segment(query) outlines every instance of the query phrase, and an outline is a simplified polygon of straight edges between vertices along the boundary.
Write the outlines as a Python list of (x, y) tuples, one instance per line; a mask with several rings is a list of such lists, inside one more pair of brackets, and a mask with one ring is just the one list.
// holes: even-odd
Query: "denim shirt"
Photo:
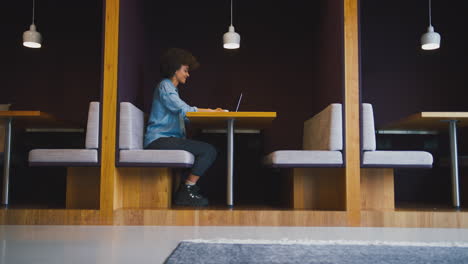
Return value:
[(144, 147), (146, 147), (155, 140), (162, 137), (172, 137), (185, 138), (185, 128), (184, 121), (189, 121), (186, 117), (186, 112), (197, 112), (197, 107), (187, 105), (179, 96), (178, 90), (169, 79), (163, 79), (156, 88), (154, 92), (153, 101), (144, 139)]

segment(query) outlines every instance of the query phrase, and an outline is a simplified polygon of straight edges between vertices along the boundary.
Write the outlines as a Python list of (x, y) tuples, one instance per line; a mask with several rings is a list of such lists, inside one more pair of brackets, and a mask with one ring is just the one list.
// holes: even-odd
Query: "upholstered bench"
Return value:
[(100, 102), (90, 102), (89, 107), (86, 134), (84, 149), (34, 149), (29, 152), (29, 166), (60, 166), (67, 167), (67, 181), (66, 204), (67, 208), (92, 209), (99, 209), (99, 198), (100, 174), (98, 154), (99, 143), (100, 111)]
[(343, 151), (342, 104), (331, 104), (315, 116), (304, 122), (303, 145), (303, 150), (280, 150), (271, 153), (264, 158), (264, 164), (269, 167), (274, 168), (289, 168), (288, 178), (285, 190), (289, 205), (297, 209), (312, 209), (345, 210), (345, 193), (343, 161)]
[(173, 187), (172, 180), (174, 172), (173, 168), (188, 168), (192, 167), (194, 160), (194, 156), (189, 152), (182, 150), (157, 150), (143, 149), (143, 142), (145, 127), (145, 119), (143, 111), (132, 104), (128, 102), (120, 102), (119, 129), (119, 141), (117, 165), (119, 173), (119, 177), (120, 191), (123, 197), (128, 197), (120, 201), (120, 206), (124, 208), (165, 208), (170, 207), (172, 191)]
[(154, 167), (187, 168), (192, 167), (194, 160), (194, 156), (189, 152), (182, 150), (155, 150), (143, 149), (143, 141), (145, 128), (144, 113), (139, 108), (128, 102), (120, 102), (119, 137), (119, 166), (146, 167)]
[(362, 106), (362, 147), (361, 182), (361, 208), (364, 210), (394, 210), (394, 168), (432, 168), (433, 158), (429, 152), (421, 151), (382, 151), (376, 150), (376, 142), (374, 118), (373, 109), (371, 104), (364, 103)]

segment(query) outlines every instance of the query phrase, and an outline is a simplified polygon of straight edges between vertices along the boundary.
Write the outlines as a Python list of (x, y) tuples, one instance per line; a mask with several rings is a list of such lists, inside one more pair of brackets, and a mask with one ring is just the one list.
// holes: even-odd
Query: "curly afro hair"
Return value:
[(199, 63), (198, 63), (196, 58), (189, 52), (183, 49), (175, 48), (170, 48), (162, 55), (160, 63), (160, 73), (163, 78), (169, 78), (173, 77), (176, 71), (179, 70), (182, 65), (188, 65), (190, 70), (194, 70), (199, 67)]

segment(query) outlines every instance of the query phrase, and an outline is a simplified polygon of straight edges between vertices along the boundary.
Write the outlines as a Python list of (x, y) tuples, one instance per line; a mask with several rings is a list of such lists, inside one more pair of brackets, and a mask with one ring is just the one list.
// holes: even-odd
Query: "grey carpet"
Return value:
[(348, 264), (352, 263), (361, 264), (378, 264), (383, 263), (400, 264), (422, 264), (431, 263), (446, 264), (450, 263), (457, 264), (468, 263), (468, 248), (464, 247), (432, 247), (410, 246), (366, 245), (308, 245), (260, 244), (228, 244), (206, 243), (181, 242), (164, 263), (169, 264), (183, 264), (188, 263), (195, 264), (202, 263), (206, 264), (213, 263), (219, 264), (224, 263), (276, 263), (287, 264), (298, 263), (302, 264), (309, 263), (326, 263), (330, 264), (341, 263)]

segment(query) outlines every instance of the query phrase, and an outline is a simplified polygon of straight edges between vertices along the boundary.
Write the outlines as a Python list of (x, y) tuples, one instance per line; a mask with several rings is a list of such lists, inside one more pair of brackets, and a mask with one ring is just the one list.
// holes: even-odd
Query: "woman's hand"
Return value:
[(198, 111), (201, 112), (228, 112), (228, 110), (225, 110), (221, 108), (212, 109), (210, 108), (198, 108)]

